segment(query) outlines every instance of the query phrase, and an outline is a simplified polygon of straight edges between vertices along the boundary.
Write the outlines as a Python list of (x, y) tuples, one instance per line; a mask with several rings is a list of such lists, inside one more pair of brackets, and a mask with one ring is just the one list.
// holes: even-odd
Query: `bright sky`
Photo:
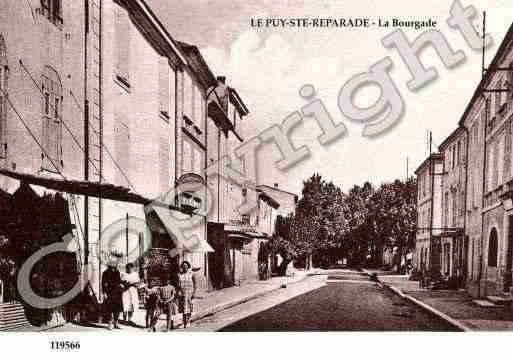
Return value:
[[(410, 175), (427, 155), (427, 131), (432, 130), (435, 145), (439, 145), (455, 128), (481, 76), (481, 54), (470, 49), (459, 32), (450, 29), (446, 22), (452, 1), (443, 0), (421, 1), (399, 0), (388, 1), (366, 0), (319, 0), (315, 1), (227, 0), (146, 0), (176, 39), (196, 44), (216, 75), (226, 75), (229, 83), (238, 90), (251, 112), (244, 124), (244, 136), (248, 138), (281, 121), (290, 113), (298, 110), (307, 102), (298, 96), (299, 87), (308, 83), (313, 84), (336, 122), (345, 122), (350, 134), (327, 146), (321, 146), (316, 139), (321, 131), (313, 118), (307, 118), (292, 131), (291, 138), (296, 146), (307, 145), (312, 155), (284, 173), (271, 164), (281, 156), (273, 144), (266, 144), (259, 152), (259, 182), (267, 184), (278, 182), (282, 188), (300, 193), (303, 180), (316, 172), (347, 190), (354, 184), (360, 184), (367, 180), (376, 184), (406, 176), (406, 157), (410, 159)], [(436, 66), (440, 78), (416, 93), (408, 91), (406, 84), (410, 77), (408, 70), (395, 50), (388, 50), (381, 45), (381, 39), (394, 30), (385, 28), (357, 29), (282, 29), (266, 30), (251, 28), (250, 18), (267, 17), (297, 17), (359, 17), (388, 18), (399, 17), (411, 20), (432, 18), (439, 23), (438, 29), (446, 36), (454, 50), (464, 50), (467, 60), (456, 68), (447, 70), (431, 48), (426, 49), (421, 57), (426, 66)], [(395, 64), (391, 74), (406, 104), (405, 114), (400, 123), (391, 131), (375, 140), (361, 137), (362, 124), (348, 121), (337, 108), (337, 96), (342, 85), (354, 75), (368, 70), (370, 66), (389, 55)], [(474, 5), (480, 13), (476, 23), (481, 31), (482, 11), (487, 10), (487, 31), (495, 41), (487, 54), (487, 64), (491, 60), (513, 19), (513, 2), (509, 0), (461, 0), (463, 6)], [(360, 106), (369, 105), (380, 95), (376, 89), (369, 88), (361, 92), (356, 100)], [(406, 33), (412, 41), (421, 31), (405, 29)]]

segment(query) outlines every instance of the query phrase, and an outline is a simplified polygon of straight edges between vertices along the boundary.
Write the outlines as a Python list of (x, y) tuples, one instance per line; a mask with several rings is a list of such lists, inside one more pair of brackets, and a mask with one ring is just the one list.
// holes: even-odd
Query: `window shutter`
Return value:
[(182, 173), (186, 173), (191, 171), (192, 170), (191, 166), (192, 162), (192, 155), (191, 150), (192, 150), (191, 146), (189, 142), (184, 140), (183, 142), (182, 149)]
[(503, 181), (504, 160), (504, 136), (501, 135), (501, 136), (498, 142), (498, 146), (497, 165), (497, 185), (501, 185)]
[(176, 89), (176, 73), (174, 69), (170, 67), (169, 70), (169, 97), (170, 101), (169, 102), (170, 105), (169, 109), (169, 113), (170, 119), (175, 119), (176, 101), (176, 94), (177, 96)]
[(202, 163), (202, 155), (200, 151), (200, 150), (195, 149), (194, 152), (194, 162), (193, 169), (194, 173), (201, 175), (202, 173), (203, 164)]
[[(510, 100), (513, 98), (513, 61), (509, 66), (510, 69), (507, 73), (508, 79), (508, 86), (509, 90), (507, 93), (507, 99)], [(508, 105), (509, 107), (509, 104)]]
[(192, 106), (192, 80), (187, 72), (185, 72), (184, 75), (184, 81), (183, 85), (184, 93), (184, 97), (183, 101), (184, 105), (184, 114), (192, 120), (193, 120), (191, 108)]
[(170, 97), (169, 92), (169, 72), (170, 68), (168, 63), (167, 58), (164, 57), (159, 60), (159, 101), (160, 111), (168, 117), (170, 116), (169, 109), (169, 103)]
[(62, 0), (52, 0), (52, 13), (53, 21), (56, 22), (61, 22), (62, 24)]
[(41, 0), (41, 8), (43, 9), (44, 15), (47, 15), (49, 12), (49, 8), (50, 6), (49, 1), (51, 0)]
[(119, 8), (116, 12), (115, 39), (116, 43), (117, 55), (117, 75), (121, 77), (124, 81), (129, 81), (129, 36), (129, 30), (130, 28), (128, 15), (124, 9)]

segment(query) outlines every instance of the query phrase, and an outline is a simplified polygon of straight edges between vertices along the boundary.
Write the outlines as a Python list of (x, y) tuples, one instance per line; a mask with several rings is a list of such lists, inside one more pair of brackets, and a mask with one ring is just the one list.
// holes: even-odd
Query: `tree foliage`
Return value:
[(302, 195), (297, 205), (295, 213), (285, 217), (277, 217), (276, 228), (271, 247), (288, 261), (312, 255), (318, 265), (328, 265), (341, 258), (347, 258), (354, 264), (360, 264), (369, 260), (374, 264), (380, 264), (383, 250), (387, 248), (394, 249), (400, 254), (404, 254), (413, 249), (416, 224), (416, 183), (414, 179), (403, 181), (399, 180), (389, 183), (385, 183), (376, 188), (368, 181), (361, 186), (355, 185), (345, 194), (335, 183), (324, 181), (319, 174), (315, 174), (303, 182)]

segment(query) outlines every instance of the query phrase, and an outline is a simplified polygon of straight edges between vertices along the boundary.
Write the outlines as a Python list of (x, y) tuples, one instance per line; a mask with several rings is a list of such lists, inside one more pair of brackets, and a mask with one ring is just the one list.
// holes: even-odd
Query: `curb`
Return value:
[(314, 274), (306, 274), (305, 276), (297, 280), (286, 283), (278, 284), (261, 292), (257, 293), (232, 301), (227, 302), (217, 305), (198, 313), (193, 314), (190, 320), (191, 323), (209, 316), (211, 316), (219, 312), (236, 306), (252, 300), (258, 299), (258, 298), (273, 292), (284, 288), (284, 284), (286, 288), (286, 286), (298, 283), (308, 278)]
[[(473, 331), (473, 330), (459, 321), (438, 310), (427, 304), (409, 295), (404, 294), (401, 290), (392, 285), (384, 283), (376, 276), (379, 284), (383, 287), (388, 289), (400, 297), (404, 299), (437, 317), (442, 320), (461, 331), (465, 332), (469, 332)], [(363, 269), (364, 273), (370, 276), (373, 274), (368, 271)]]

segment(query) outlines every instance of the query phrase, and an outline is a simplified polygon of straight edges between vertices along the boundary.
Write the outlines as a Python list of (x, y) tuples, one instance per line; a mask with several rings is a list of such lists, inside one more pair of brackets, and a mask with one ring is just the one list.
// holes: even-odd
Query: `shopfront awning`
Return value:
[(178, 238), (175, 233), (178, 229), (176, 229), (176, 221), (181, 219), (186, 220), (188, 216), (179, 211), (175, 211), (165, 206), (157, 204), (152, 204), (145, 207), (145, 212), (147, 213), (154, 212), (162, 223), (166, 231), (170, 236), (176, 247), (190, 253), (207, 252), (214, 252), (214, 249), (203, 239), (199, 239), (199, 241), (184, 241)]
[(208, 243), (205, 239), (200, 239), (193, 248), (189, 249), (185, 249), (186, 252), (193, 253), (204, 253), (215, 252), (215, 251)]
[(253, 226), (235, 225), (225, 225), (225, 232), (229, 240), (251, 241), (255, 239), (268, 239), (269, 237), (267, 234), (259, 231)]

